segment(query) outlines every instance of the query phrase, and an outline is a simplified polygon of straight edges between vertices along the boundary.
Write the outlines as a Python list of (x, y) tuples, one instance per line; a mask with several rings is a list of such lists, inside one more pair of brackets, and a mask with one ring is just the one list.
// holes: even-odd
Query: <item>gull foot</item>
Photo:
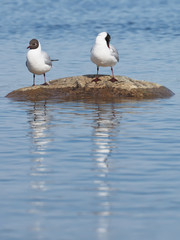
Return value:
[(111, 81), (113, 83), (119, 80), (116, 80), (118, 79), (112, 78), (108, 81)]
[(41, 85), (47, 86), (50, 84), (46, 82)]
[(101, 79), (97, 78), (93, 79), (92, 82), (98, 83), (96, 82), (101, 81)]

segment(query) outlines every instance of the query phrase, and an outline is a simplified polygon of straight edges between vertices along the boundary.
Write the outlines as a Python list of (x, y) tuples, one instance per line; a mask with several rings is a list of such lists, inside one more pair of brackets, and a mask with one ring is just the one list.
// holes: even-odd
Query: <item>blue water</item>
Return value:
[[(180, 96), (180, 0), (160, 0), (144, 1), (140, 0), (100, 1), (87, 0), (83, 1), (70, 1), (1, 0), (0, 43), (1, 49), (0, 68), (0, 198), (0, 239), (5, 240), (60, 240), (84, 239), (107, 240), (115, 239), (132, 240), (160, 240), (179, 239), (180, 231), (179, 225), (180, 219)], [(175, 94), (172, 98), (143, 101), (124, 101), (117, 103), (73, 101), (47, 102), (17, 102), (4, 97), (7, 93), (18, 88), (32, 85), (32, 76), (26, 68), (25, 63), (28, 43), (33, 38), (39, 39), (43, 49), (53, 58), (59, 58), (59, 62), (55, 62), (51, 71), (47, 73), (47, 81), (62, 77), (96, 73), (96, 66), (90, 62), (89, 55), (96, 36), (100, 31), (108, 31), (113, 43), (119, 51), (120, 61), (114, 69), (115, 75), (125, 75), (136, 79), (157, 82), (171, 89)], [(101, 74), (110, 74), (110, 69), (100, 68)], [(37, 83), (43, 83), (43, 76), (37, 76)]]

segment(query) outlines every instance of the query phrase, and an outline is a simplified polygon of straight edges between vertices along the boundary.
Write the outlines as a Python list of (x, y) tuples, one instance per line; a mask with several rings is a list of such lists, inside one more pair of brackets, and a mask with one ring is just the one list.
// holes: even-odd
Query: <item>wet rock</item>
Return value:
[(41, 100), (55, 99), (57, 100), (64, 99), (68, 100), (91, 99), (97, 99), (109, 101), (116, 101), (127, 98), (140, 99), (168, 98), (174, 95), (172, 91), (165, 87), (161, 85), (155, 83), (144, 81), (135, 80), (128, 77), (122, 76), (116, 76), (117, 82), (110, 82), (111, 76), (102, 75), (98, 78), (102, 79), (96, 83), (91, 81), (97, 76), (93, 75), (85, 75), (83, 76), (78, 76), (63, 78), (55, 80), (50, 81), (48, 86), (40, 85), (22, 88), (9, 93), (6, 97), (8, 97), (17, 100), (42, 101)]

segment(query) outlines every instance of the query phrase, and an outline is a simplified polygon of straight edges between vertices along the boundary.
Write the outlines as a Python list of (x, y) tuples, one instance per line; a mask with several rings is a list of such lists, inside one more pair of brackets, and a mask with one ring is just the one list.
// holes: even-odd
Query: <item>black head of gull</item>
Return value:
[(33, 49), (37, 49), (39, 46), (39, 41), (37, 39), (33, 39), (29, 42), (29, 46), (26, 48)]
[(110, 44), (111, 37), (108, 32), (107, 35), (105, 38), (105, 39), (107, 43), (108, 49), (110, 47), (109, 43)]

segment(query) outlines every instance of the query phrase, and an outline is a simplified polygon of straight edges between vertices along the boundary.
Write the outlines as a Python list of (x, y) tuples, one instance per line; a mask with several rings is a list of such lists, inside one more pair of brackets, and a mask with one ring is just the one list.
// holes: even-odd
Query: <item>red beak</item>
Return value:
[(29, 46), (28, 46), (27, 49), (31, 47)]

